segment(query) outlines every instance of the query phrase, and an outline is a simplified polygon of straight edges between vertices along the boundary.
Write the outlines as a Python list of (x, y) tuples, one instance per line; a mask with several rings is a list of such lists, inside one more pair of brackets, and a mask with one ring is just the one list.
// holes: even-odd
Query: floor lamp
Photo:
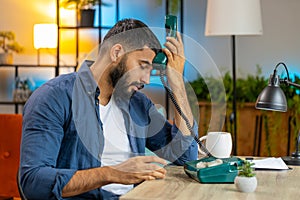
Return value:
[(206, 20), (205, 31), (205, 36), (231, 36), (232, 44), (232, 67), (233, 89), (233, 111), (230, 118), (233, 125), (233, 137), (234, 141), (233, 154), (237, 156), (237, 129), (236, 106), (236, 46), (235, 37), (239, 35), (262, 35), (262, 28), (261, 11), (260, 0), (207, 0)]

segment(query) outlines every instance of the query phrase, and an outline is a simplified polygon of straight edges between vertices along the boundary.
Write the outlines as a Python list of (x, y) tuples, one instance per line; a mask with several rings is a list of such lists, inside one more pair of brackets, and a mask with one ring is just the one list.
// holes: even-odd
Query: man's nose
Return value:
[(150, 70), (146, 72), (145, 72), (143, 76), (141, 77), (141, 81), (145, 84), (149, 84), (150, 83), (150, 79), (151, 71)]

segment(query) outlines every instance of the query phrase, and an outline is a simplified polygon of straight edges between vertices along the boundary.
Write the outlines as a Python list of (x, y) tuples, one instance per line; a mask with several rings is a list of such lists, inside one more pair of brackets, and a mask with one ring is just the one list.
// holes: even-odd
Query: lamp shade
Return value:
[(287, 111), (287, 103), (286, 98), (284, 93), (281, 89), (279, 85), (280, 85), (279, 77), (278, 75), (274, 77), (274, 75), (271, 75), (268, 86), (261, 92), (257, 99), (255, 106), (258, 109), (269, 110), (285, 112)]
[(208, 0), (207, 3), (206, 19), (205, 36), (214, 36), (237, 35), (260, 35), (263, 33), (262, 28), (261, 11), (260, 0)]
[(57, 48), (57, 35), (58, 33), (56, 24), (35, 24), (34, 27), (34, 47), (35, 49), (46, 48)]

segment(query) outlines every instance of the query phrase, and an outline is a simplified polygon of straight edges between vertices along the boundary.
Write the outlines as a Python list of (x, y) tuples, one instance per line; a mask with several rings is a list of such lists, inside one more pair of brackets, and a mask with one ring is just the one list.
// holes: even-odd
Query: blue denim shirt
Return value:
[[(62, 190), (72, 177), (77, 170), (93, 168), (101, 166), (101, 157), (104, 145), (102, 125), (99, 115), (99, 102), (98, 98), (100, 91), (95, 81), (87, 63), (83, 63), (79, 71), (57, 77), (49, 81), (35, 91), (25, 105), (23, 113), (23, 122), (20, 169), (21, 175), (21, 184), (25, 194), (28, 199), (106, 199), (114, 195), (99, 188), (71, 198), (61, 198)], [(152, 102), (143, 94), (139, 92), (135, 92), (128, 101), (119, 96), (116, 100), (118, 105), (122, 111), (129, 140), (131, 149), (133, 155), (144, 155), (146, 147), (159, 156), (168, 160), (177, 165), (182, 165), (187, 161), (197, 159), (197, 144), (191, 136), (183, 136), (176, 126), (169, 124), (167, 120), (156, 110)], [(196, 122), (193, 129), (197, 133)]]

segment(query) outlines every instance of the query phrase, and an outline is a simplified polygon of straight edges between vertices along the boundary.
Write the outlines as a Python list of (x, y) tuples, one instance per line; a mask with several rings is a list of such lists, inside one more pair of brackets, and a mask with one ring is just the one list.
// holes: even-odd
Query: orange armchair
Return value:
[(20, 157), (20, 146), (22, 131), (22, 114), (0, 114), (0, 200), (3, 196), (3, 198), (19, 197), (19, 194), (16, 180)]

